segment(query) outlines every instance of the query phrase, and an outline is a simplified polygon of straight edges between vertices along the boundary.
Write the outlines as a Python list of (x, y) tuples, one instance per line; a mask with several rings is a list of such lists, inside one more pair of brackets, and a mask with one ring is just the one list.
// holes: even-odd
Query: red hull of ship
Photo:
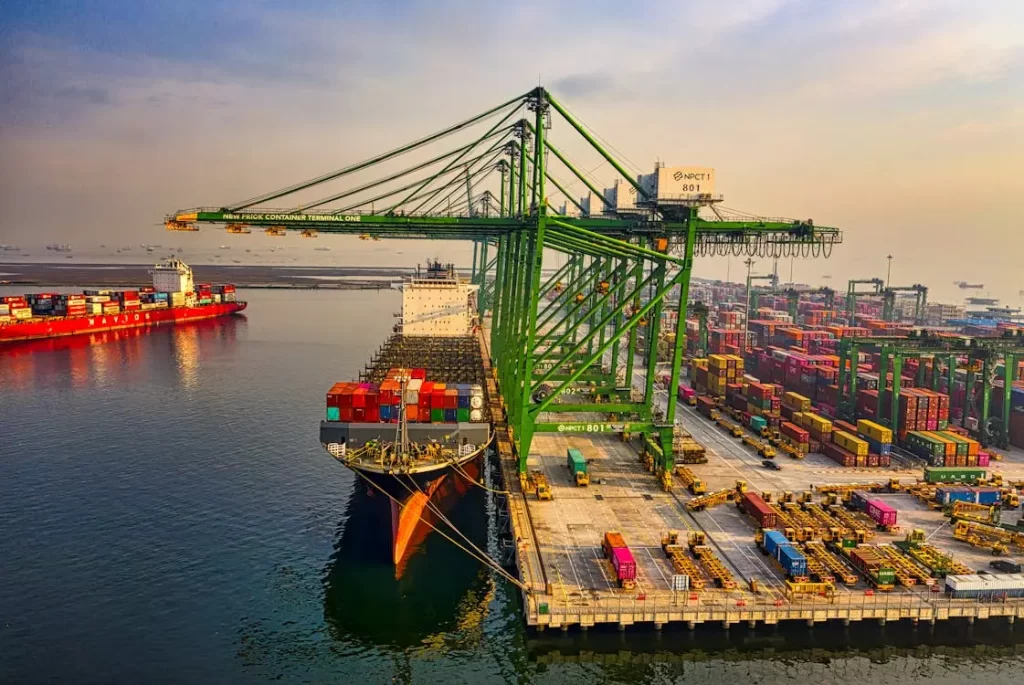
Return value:
[(173, 325), (230, 315), (240, 312), (247, 307), (246, 301), (214, 304), (130, 312), (113, 315), (93, 315), (12, 323), (0, 326), (0, 344), (5, 343), (70, 336), (126, 329)]

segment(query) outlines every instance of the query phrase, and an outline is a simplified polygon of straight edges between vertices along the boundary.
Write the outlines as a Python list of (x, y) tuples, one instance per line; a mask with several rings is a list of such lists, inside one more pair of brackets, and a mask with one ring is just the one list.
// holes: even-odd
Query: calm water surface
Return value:
[[(0, 683), (526, 682), (785, 683), (796, 681), (898, 683), (1024, 683), (1024, 626), (1012, 631), (1002, 623), (912, 628), (908, 625), (804, 630), (665, 630), (538, 636), (523, 630), (516, 594), (438, 536), (430, 537), (399, 580), (380, 550), (384, 522), (371, 520), (380, 510), (353, 478), (322, 451), (316, 435), (324, 391), (335, 380), (352, 378), (390, 330), (399, 302), (396, 293), (249, 291), (246, 317), (136, 335), (109, 336), (105, 343), (66, 342), (0, 350)], [(486, 497), (478, 490), (461, 500), (452, 518), (482, 545), (495, 544)]]

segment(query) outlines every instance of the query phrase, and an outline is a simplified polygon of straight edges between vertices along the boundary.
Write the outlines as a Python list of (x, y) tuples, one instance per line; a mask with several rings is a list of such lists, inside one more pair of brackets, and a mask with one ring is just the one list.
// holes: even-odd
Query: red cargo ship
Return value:
[(170, 259), (156, 266), (152, 272), (155, 286), (135, 291), (87, 291), (81, 294), (37, 294), (25, 296), (11, 296), (0, 298), (0, 344), (129, 329), (179, 324), (225, 316), (243, 311), (248, 303), (235, 300), (234, 285), (213, 286), (192, 284), (192, 270), (180, 260)]

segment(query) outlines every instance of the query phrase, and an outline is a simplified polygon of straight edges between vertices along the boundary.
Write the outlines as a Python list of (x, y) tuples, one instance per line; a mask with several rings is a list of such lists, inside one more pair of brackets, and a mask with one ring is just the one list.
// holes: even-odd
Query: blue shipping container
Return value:
[(999, 490), (995, 488), (976, 488), (976, 503), (984, 505), (994, 505), (999, 503), (1001, 499)]
[(391, 422), (393, 410), (391, 405), (381, 405), (379, 410), (380, 420), (384, 422)]
[(445, 409), (444, 412), (445, 422), (452, 423), (457, 422), (457, 409)]
[(763, 546), (766, 553), (772, 556), (776, 556), (776, 551), (779, 546), (790, 544), (786, 537), (781, 532), (773, 530), (765, 530), (764, 535)]
[(936, 491), (936, 499), (939, 503), (948, 504), (955, 502), (976, 502), (976, 493), (970, 489), (962, 488), (938, 488)]
[(807, 576), (807, 561), (805, 556), (792, 545), (787, 545), (778, 547), (778, 561), (788, 576)]
[(461, 390), (458, 399), (458, 408), (465, 409), (470, 409), (470, 396), (467, 389), (466, 394), (462, 394)]
[(885, 455), (887, 456), (891, 455), (891, 443), (881, 443), (870, 439), (866, 439), (869, 445), (869, 452), (873, 454)]

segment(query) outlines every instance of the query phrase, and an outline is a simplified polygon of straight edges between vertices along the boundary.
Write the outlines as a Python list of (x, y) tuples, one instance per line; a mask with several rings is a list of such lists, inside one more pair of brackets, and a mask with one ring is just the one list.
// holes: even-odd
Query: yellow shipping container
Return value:
[(782, 403), (788, 407), (802, 412), (810, 409), (811, 403), (810, 399), (798, 393), (790, 391), (783, 394)]
[(833, 431), (833, 426), (831, 421), (815, 414), (805, 414), (809, 417), (810, 427), (821, 433), (827, 433)]
[(728, 366), (728, 355), (722, 355), (714, 354), (708, 356), (709, 367), (713, 369), (726, 369)]
[(706, 358), (695, 358), (692, 362), (695, 367), (700, 369), (707, 370), (709, 365), (709, 360)]
[(735, 368), (742, 371), (745, 367), (744, 357), (737, 355), (725, 355), (732, 360), (733, 360)]
[(866, 456), (868, 453), (868, 443), (864, 440), (843, 431), (833, 431), (833, 442), (843, 448), (858, 456)]
[(792, 422), (798, 426), (804, 428), (809, 428), (809, 422), (806, 417), (806, 414), (799, 412), (794, 412), (792, 415)]
[(752, 415), (761, 416), (763, 412), (761, 408), (754, 404), (748, 403), (746, 411)]
[(872, 440), (882, 443), (891, 443), (893, 439), (892, 430), (886, 427), (869, 420), (862, 419), (857, 421), (857, 427), (858, 433), (866, 436)]

